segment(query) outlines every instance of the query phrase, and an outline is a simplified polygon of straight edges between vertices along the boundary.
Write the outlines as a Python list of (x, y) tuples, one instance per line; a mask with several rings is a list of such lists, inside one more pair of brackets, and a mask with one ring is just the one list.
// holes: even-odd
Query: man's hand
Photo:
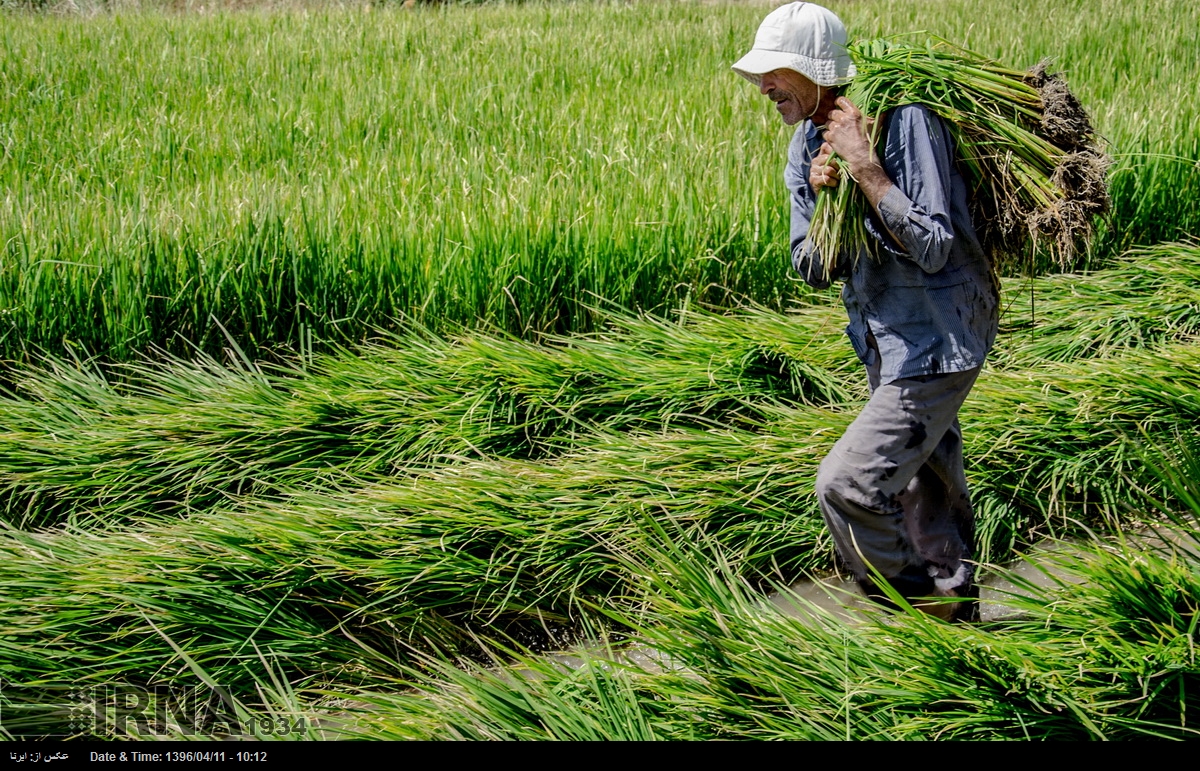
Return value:
[(835, 188), (839, 181), (839, 172), (837, 160), (832, 158), (833, 147), (826, 141), (821, 146), (818, 154), (811, 164), (809, 180), (811, 186), (815, 194), (823, 187)]
[(829, 113), (824, 134), (825, 143), (822, 148), (829, 146), (839, 157), (843, 167), (853, 178), (866, 195), (873, 207), (877, 207), (879, 202), (893, 185), (883, 168), (878, 156), (873, 148), (869, 137), (874, 127), (875, 120), (864, 115), (851, 101), (844, 97), (836, 99), (837, 108)]
[(881, 166), (869, 139), (869, 133), (873, 128), (875, 119), (866, 117), (848, 98), (840, 97), (836, 100), (837, 108), (829, 113), (824, 134), (825, 146), (830, 147), (844, 162), (851, 175), (857, 178), (857, 171), (870, 165)]

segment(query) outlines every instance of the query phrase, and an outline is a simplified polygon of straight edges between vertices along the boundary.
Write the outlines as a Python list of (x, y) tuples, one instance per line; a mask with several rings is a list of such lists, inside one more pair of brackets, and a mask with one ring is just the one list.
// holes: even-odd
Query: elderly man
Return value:
[[(879, 575), (920, 609), (945, 619), (968, 620), (978, 611), (972, 573), (973, 514), (963, 468), (961, 434), (957, 414), (978, 375), (997, 331), (998, 295), (968, 212), (966, 187), (954, 164), (952, 139), (939, 119), (920, 105), (906, 105), (885, 113), (877, 150), (865, 136), (872, 121), (838, 91), (856, 74), (845, 48), (846, 30), (834, 13), (811, 3), (795, 2), (769, 14), (758, 30), (753, 49), (732, 67), (775, 103), (786, 125), (799, 125), (790, 144), (784, 177), (791, 199), (791, 251), (794, 268), (815, 288), (827, 287), (831, 278), (843, 280), (842, 297), (850, 322), (846, 332), (867, 373), (872, 397), (822, 463), (816, 481), (819, 504), (840, 555), (868, 595), (887, 603), (872, 574)], [(845, 254), (818, 254), (807, 238), (818, 190), (837, 185), (843, 173), (853, 178), (872, 205), (865, 224), (869, 239)], [(927, 598), (963, 598), (959, 602)]]

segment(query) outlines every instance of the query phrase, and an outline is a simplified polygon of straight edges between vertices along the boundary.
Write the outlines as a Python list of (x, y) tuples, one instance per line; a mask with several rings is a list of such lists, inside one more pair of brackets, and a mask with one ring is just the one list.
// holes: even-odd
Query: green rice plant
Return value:
[(581, 666), (564, 664), (552, 657), (514, 654), (518, 664), (496, 662), (490, 667), (477, 662), (456, 662), (434, 659), (426, 666), (437, 674), (437, 685), (431, 687), (430, 678), (414, 671), (414, 680), (426, 686), (413, 693), (358, 692), (343, 699), (355, 705), (331, 719), (337, 724), (332, 733), (339, 738), (385, 740), (521, 740), (614, 741), (694, 740), (706, 737), (685, 717), (686, 706), (675, 705), (644, 686), (642, 672), (620, 661), (620, 655), (585, 657)]
[(598, 729), (619, 737), (636, 727), (659, 739), (1063, 739), (1194, 738), (1186, 713), (1195, 710), (1200, 669), (1195, 658), (1200, 563), (1177, 552), (1147, 551), (1132, 544), (1097, 543), (1087, 555), (1060, 560), (1061, 579), (1047, 588), (1023, 582), (1025, 593), (1012, 600), (1026, 612), (1022, 618), (978, 626), (944, 624), (912, 609), (899, 613), (862, 611), (851, 624), (812, 607), (787, 616), (737, 579), (740, 569), (714, 544), (696, 544), (651, 524), (628, 558), (630, 574), (641, 577), (640, 613), (611, 612), (625, 626), (635, 628), (629, 649), (596, 648), (568, 659), (518, 655), (508, 664), (452, 666), (446, 659), (409, 676), (413, 691), (396, 696), (377, 692), (355, 696), (364, 707), (348, 716), (343, 731), (358, 738), (581, 738)]
[[(292, 678), (395, 677), (388, 665), (408, 646), (459, 646), (486, 630), (575, 623), (590, 602), (602, 604), (632, 579), (620, 559), (639, 543), (647, 518), (672, 523), (697, 537), (710, 532), (740, 574), (760, 579), (830, 566), (832, 554), (811, 496), (815, 467), (852, 416), (841, 411), (779, 408), (774, 420), (757, 433), (733, 429), (679, 429), (657, 434), (596, 434), (585, 446), (549, 460), (466, 460), (395, 480), (344, 479), (344, 493), (325, 488), (193, 514), (188, 520), (145, 525), (127, 532), (19, 534), (4, 539), (0, 571), (7, 590), (0, 604), (8, 669), (37, 679), (109, 677), (141, 682), (171, 673), (165, 644), (145, 626), (150, 620), (220, 679), (246, 683), (242, 658), (250, 640), (281, 657)], [(1055, 374), (995, 373), (980, 383), (964, 418), (971, 478), (982, 497), (1000, 502), (980, 524), (992, 534), (980, 544), (980, 558), (1006, 554), (1012, 542), (1085, 521), (1128, 516), (1124, 504), (1140, 491), (1161, 489), (1123, 440), (1140, 429), (1153, 438), (1163, 438), (1198, 419), (1197, 346), (1179, 345), (1059, 368)]]
[[(411, 700), (397, 736), (965, 736), (1186, 734), (1178, 719), (1194, 691), (1188, 568), (1097, 555), (1099, 593), (1059, 606), (1011, 640), (917, 625), (857, 643), (834, 625), (799, 648), (792, 625), (769, 633), (735, 575), (756, 583), (832, 564), (810, 489), (816, 465), (851, 417), (862, 388), (834, 306), (775, 314), (798, 295), (785, 276), (786, 209), (777, 168), (786, 136), (725, 69), (744, 50), (761, 8), (636, 6), (500, 8), (408, 14), (330, 12), (199, 17), (3, 18), (0, 41), (0, 350), (11, 360), (80, 349), (123, 360), (156, 345), (178, 353), (235, 351), (233, 369), (204, 361), (113, 369), (72, 365), (5, 375), (21, 391), (1, 403), (0, 474), (8, 520), (30, 527), (67, 523), (52, 532), (3, 532), (0, 662), (8, 686), (197, 683), (199, 669), (258, 701), (265, 666), (288, 688), (432, 686), (412, 673), (420, 651), (476, 656), (487, 638), (546, 639), (606, 611), (641, 629), (683, 617), (675, 659), (692, 662), (713, 681), (695, 689), (686, 670), (651, 678), (600, 663), (569, 681), (544, 666), (513, 695), (500, 674), (478, 692), (459, 674), (445, 720)], [(1137, 250), (1111, 272), (1037, 279), (1030, 328), (1016, 320), (963, 414), (985, 559), (1034, 536), (1124, 518), (1141, 493), (1171, 499), (1172, 479), (1148, 469), (1130, 434), (1157, 442), (1196, 425), (1195, 245)], [(877, 36), (921, 27), (1022, 67), (1053, 53), (1116, 150), (1113, 215), (1090, 249), (1095, 265), (1123, 248), (1200, 228), (1197, 134), (1190, 93), (1197, 24), (1166, 28), (1152, 49), (1136, 43), (1141, 10), (1108, 4), (1104, 13), (1020, 3), (995, 16), (956, 3), (857, 4), (838, 9), (854, 28)], [(914, 681), (889, 680), (878, 662), (937, 640)], [(729, 316), (688, 311), (679, 325), (643, 312), (750, 300), (765, 308)], [(662, 549), (648, 518), (665, 522), (669, 542), (705, 544), (696, 559)], [(246, 363), (286, 345), (303, 354), (273, 370)], [(431, 329), (358, 348), (365, 335), (422, 323)], [(1195, 8), (1164, 1), (1154, 13), (1189, 20)], [(1138, 106), (1156, 97), (1179, 108), (1155, 118)], [(1028, 285), (1010, 282), (1013, 311), (1024, 306)], [(706, 109), (680, 96), (684, 78)], [(788, 679), (799, 666), (816, 690)]]
[[(603, 304), (666, 314), (686, 302), (724, 307), (750, 301), (776, 311), (807, 295), (787, 269), (786, 193), (778, 177), (787, 137), (766, 103), (727, 72), (749, 43), (763, 9), (738, 5), (671, 7), (648, 3), (618, 6), (555, 4), (409, 12), (359, 6), (302, 13), (119, 14), (82, 18), (6, 14), (0, 33), (0, 312), (0, 358), (18, 360), (77, 352), (135, 361), (153, 346), (190, 356), (197, 347), (218, 358), (231, 337), (253, 358), (358, 342), (406, 317), (442, 332), (482, 323), (522, 335), (593, 330), (606, 324)], [(1113, 148), (1113, 217), (1102, 225), (1086, 261), (1094, 268), (1130, 246), (1183, 237), (1200, 229), (1200, 141), (1190, 84), (1195, 83), (1196, 8), (1179, 0), (1160, 0), (1149, 11), (1114, 2), (1084, 11), (1076, 3), (1021, 1), (993, 14), (968, 2), (907, 1), (836, 6), (859, 39), (924, 30), (1022, 68), (1053, 57)], [(1181, 21), (1158, 31), (1154, 47), (1139, 44), (1146, 13)], [(1142, 102), (1174, 105), (1161, 113), (1142, 109)]]
[(1200, 328), (1200, 246), (1193, 242), (1167, 243), (1133, 250), (1115, 259), (1106, 270), (1082, 274), (1058, 274), (1025, 281), (1008, 280), (1003, 283), (1002, 298), (1007, 304), (995, 350), (990, 358), (992, 366), (1010, 369), (1042, 362), (1059, 362), (1117, 354), (1128, 348), (1148, 347), (1167, 341), (1194, 337)]
[[(1081, 595), (1113, 595), (1114, 586), (1091, 583), (1098, 573), (1111, 570), (1153, 595), (1156, 580), (1170, 573), (1177, 579), (1171, 588), (1195, 591), (1196, 565), (1181, 570), (1191, 576), (1182, 583), (1179, 563), (1153, 555), (1137, 561), (1127, 550), (1109, 554), (1104, 561), (1076, 565), (1067, 581), (1027, 602), (1028, 620), (979, 630), (933, 624), (915, 612), (888, 625), (872, 625), (858, 635), (869, 639), (861, 655), (869, 661), (839, 683), (828, 675), (825, 716), (845, 715), (852, 736), (906, 736), (926, 738), (1113, 738), (1138, 736), (1187, 738), (1196, 732), (1186, 722), (1186, 691), (1194, 689), (1198, 672), (1194, 660), (1164, 659), (1161, 652), (1196, 634), (1185, 623), (1171, 636), (1161, 627), (1142, 644), (1133, 644), (1124, 628), (1140, 616), (1133, 608), (1089, 607)], [(810, 669), (844, 673), (847, 658), (815, 651), (832, 642), (804, 641), (794, 659), (783, 653), (782, 638), (761, 654), (745, 644), (763, 636), (752, 621), (742, 632), (724, 636), (710, 624), (708, 632), (742, 655), (706, 674), (719, 688), (760, 694), (755, 705), (770, 718), (734, 707), (728, 711), (756, 730), (786, 732), (800, 694), (819, 691), (800, 678), (785, 680), (789, 659), (805, 661)], [(681, 647), (669, 647), (664, 626), (656, 636), (664, 653), (684, 662)], [(1151, 693), (1144, 684), (1165, 678), (1167, 688)], [(875, 722), (892, 725), (876, 733), (870, 726)], [(1145, 565), (1159, 566), (1148, 575)], [(1083, 590), (1074, 582), (1084, 578)]]
[[(470, 468), (448, 468), (423, 479), (374, 484), (361, 492), (292, 494), (288, 499), (120, 533), (14, 533), (0, 543), (11, 574), (4, 602), (9, 603), (0, 656), (14, 681), (29, 687), (52, 683), (128, 682), (138, 684), (189, 682), (188, 671), (166, 645), (164, 634), (221, 683), (239, 691), (251, 687), (254, 646), (274, 657), (292, 681), (388, 679), (409, 648), (470, 648), (471, 635), (567, 622), (578, 613), (582, 597), (602, 597), (624, 581), (610, 554), (627, 538), (629, 520), (639, 512), (666, 510), (695, 527), (720, 531), (732, 547), (769, 571), (775, 544), (813, 542), (816, 521), (787, 521), (787, 511), (766, 512), (757, 474), (708, 461), (712, 471), (697, 475), (692, 469), (703, 450), (700, 432), (689, 441), (677, 440), (676, 457), (659, 454), (659, 469), (640, 472), (579, 464), (558, 469), (518, 463)], [(691, 489), (670, 483), (663, 467), (678, 466), (681, 480), (694, 479)], [(27, 560), (40, 568), (16, 572)]]
[[(601, 434), (553, 461), (479, 459), (430, 469), (409, 478), (368, 482), (350, 476), (340, 483), (350, 490), (293, 490), (277, 500), (247, 500), (244, 506), (198, 512), (185, 521), (147, 524), (127, 532), (9, 532), (3, 540), (0, 660), (24, 684), (115, 682), (188, 682), (190, 671), (170, 649), (164, 634), (216, 679), (242, 691), (253, 688), (257, 647), (278, 661), (290, 683), (379, 682), (403, 676), (397, 666), (415, 649), (471, 650), (476, 638), (576, 624), (594, 605), (614, 608), (634, 578), (622, 560), (643, 546), (648, 518), (683, 529), (682, 543), (712, 535), (738, 576), (786, 576), (831, 565), (831, 551), (811, 498), (816, 465), (852, 416), (836, 410), (777, 408), (774, 419), (754, 432), (732, 429), (679, 429), (657, 434)], [(1196, 346), (1184, 344), (1058, 367), (1053, 373), (992, 373), (975, 392), (964, 426), (976, 489), (998, 505), (982, 511), (980, 557), (1005, 554), (1013, 541), (1076, 521), (1128, 515), (1124, 503), (1143, 490), (1163, 489), (1123, 438), (1140, 430), (1151, 438), (1168, 436), (1197, 419)]]
[[(1165, 544), (1156, 547), (1141, 539), (1103, 541), (1050, 558), (1056, 579), (1044, 586), (1008, 575), (1022, 590), (1007, 601), (1026, 615), (973, 629), (945, 626), (916, 613), (887, 618), (862, 614), (852, 627), (810, 607), (798, 618), (782, 617), (753, 590), (733, 579), (743, 571), (714, 543), (692, 540), (650, 520), (623, 558), (630, 574), (642, 577), (636, 617), (617, 610), (624, 626), (637, 628), (630, 649), (601, 644), (568, 656), (531, 655), (496, 646), (503, 657), (487, 664), (433, 657), (405, 676), (412, 689), (401, 693), (341, 691), (335, 707), (292, 708), (310, 714), (325, 711), (329, 735), (371, 739), (768, 738), (1189, 738), (1196, 733), (1185, 721), (1188, 708), (1195, 709), (1197, 604), (1200, 557), (1193, 524), (1200, 514), (1191, 467), (1198, 456), (1186, 441), (1181, 450), (1144, 452), (1149, 471), (1173, 478), (1167, 497), (1149, 503), (1173, 515), (1189, 511), (1191, 529), (1167, 529)], [(1167, 470), (1181, 458), (1189, 459), (1179, 475)]]
[[(227, 331), (253, 356), (290, 344), (355, 342), (402, 316), (444, 329), (483, 320), (513, 331), (587, 329), (594, 323), (587, 307), (598, 296), (631, 309), (668, 310), (683, 301), (716, 302), (751, 293), (750, 273), (762, 274), (776, 289), (752, 293), (776, 303), (794, 288), (781, 271), (783, 245), (759, 240), (764, 216), (782, 222), (782, 211), (760, 203), (764, 190), (738, 184), (748, 153), (712, 127), (731, 121), (748, 98), (730, 83), (717, 87), (727, 105), (705, 114), (688, 113), (661, 74), (717, 71), (735, 41), (724, 39), (727, 12), (647, 7), (631, 10), (546, 5), (526, 8), (449, 9), (433, 14), (337, 9), (308, 14), (130, 15), (82, 19), (13, 17), (3, 32), (5, 101), (2, 207), (4, 347), (13, 358), (70, 345), (123, 359), (153, 344), (183, 354), (195, 346), (219, 354)], [(645, 56), (613, 56), (610, 33), (641, 41)], [(700, 155), (726, 158), (698, 176), (675, 173)], [(149, 55), (148, 38), (168, 46), (161, 59)], [(613, 23), (596, 27), (597, 12)]]
[[(646, 468), (643, 453), (679, 452), (678, 445), (695, 443), (687, 457), (711, 456), (700, 469), (741, 455), (744, 447), (760, 447), (773, 458), (789, 458), (795, 443), (818, 459), (843, 428), (851, 412), (783, 408), (772, 391), (744, 390), (748, 382), (736, 375), (725, 391), (736, 409), (703, 407), (715, 370), (695, 369), (698, 390), (689, 392), (677, 378), (654, 381), (665, 370), (648, 367), (638, 381), (617, 382), (607, 393), (596, 384), (572, 395), (573, 376), (546, 379), (539, 401), (527, 400), (524, 413), (495, 413), (507, 403), (479, 398), (489, 379), (467, 380), (439, 396), (430, 383), (382, 357), (373, 361), (350, 357), (329, 370), (333, 377), (265, 383), (255, 373), (182, 367), (172, 371), (152, 370), (154, 388), (124, 396), (81, 371), (66, 371), (30, 382), (39, 402), (9, 404), (4, 476), (8, 488), (10, 516), (31, 526), (63, 519), (89, 526), (202, 511), (228, 495), (266, 496), (300, 482), (338, 484), (338, 478), (371, 479), (382, 473), (419, 473), (423, 467), (480, 457), (484, 469), (497, 456), (538, 458), (528, 443), (535, 436), (567, 463), (595, 464), (614, 457), (619, 468)], [(1195, 408), (1189, 398), (1190, 381), (1163, 370), (1173, 361), (1185, 372), (1194, 353), (1187, 345), (1053, 369), (1000, 371), (984, 375), (965, 415), (969, 457), (979, 457), (975, 471), (980, 504), (996, 513), (983, 521), (1004, 525), (1001, 542), (1075, 504), (1116, 516), (1124, 489), (1121, 478), (1095, 477), (1090, 463), (1124, 468), (1133, 458), (1117, 444), (1117, 434), (1146, 424), (1161, 432), (1186, 423)], [(674, 426), (713, 427), (666, 436), (670, 451), (640, 437), (623, 438), (611, 432)], [(485, 371), (502, 360), (519, 366), (511, 372), (531, 386), (529, 361), (500, 355), (481, 364)], [(808, 490), (815, 464), (793, 470)], [(550, 349), (551, 373), (565, 361)], [(472, 359), (452, 357), (459, 373)], [(718, 428), (740, 419), (742, 430)], [(597, 373), (594, 361), (576, 371)], [(605, 447), (622, 448), (613, 457)], [(676, 408), (669, 399), (684, 396)]]
[[(421, 329), (349, 352), (298, 359), (288, 368), (221, 367), (211, 362), (148, 364), (111, 370), (64, 364), (19, 375), (16, 393), (0, 401), (6, 431), (0, 434), (0, 473), (9, 521), (27, 526), (86, 519), (92, 529), (101, 523), (185, 515), (235, 495), (267, 495), (300, 480), (310, 483), (327, 476), (404, 473), (458, 458), (540, 458), (558, 455), (590, 442), (593, 432), (724, 426), (759, 431), (775, 406), (849, 404), (865, 395), (865, 380), (840, 332), (841, 310), (808, 305), (786, 315), (750, 310), (726, 316), (691, 310), (674, 321), (609, 312), (607, 328), (588, 336), (546, 337), (539, 346), (501, 335), (466, 333), (449, 339)], [(1200, 287), (1200, 250), (1188, 245), (1166, 245), (1132, 253), (1104, 272), (1038, 278), (1032, 287), (1010, 280), (1004, 288), (1012, 303), (991, 366), (1012, 374), (1054, 372), (1046, 363), (1118, 354), (1194, 335)], [(1028, 319), (1022, 304), (1031, 291), (1035, 304)], [(988, 521), (1003, 522), (1003, 506)]]
[(1047, 529), (1044, 534), (1069, 532), (1074, 526), (1070, 520), (1082, 514), (1091, 521), (1120, 521), (1127, 513), (1127, 501), (1136, 500), (1147, 486), (1155, 489), (1158, 483), (1146, 477), (1146, 467), (1125, 437), (1142, 433), (1162, 442), (1195, 421), (1198, 386), (1180, 367), (1189, 367), (1195, 343), (1133, 351), (1118, 357), (1064, 364), (1041, 370), (994, 372), (980, 381), (963, 415), (965, 452), (974, 484), (974, 500), (989, 516), (981, 520), (979, 538), (992, 539), (993, 554), (1007, 552), (1017, 533), (1030, 527)]
[(33, 527), (80, 515), (111, 521), (178, 515), (210, 506), (229, 495), (264, 495), (293, 483), (326, 476), (400, 473), (461, 457), (539, 457), (585, 443), (593, 430), (624, 431), (689, 426), (755, 426), (764, 419), (763, 406), (794, 403), (832, 403), (850, 398), (840, 373), (848, 356), (838, 341), (811, 334), (824, 323), (822, 314), (746, 314), (734, 319), (692, 313), (687, 323), (615, 317), (616, 329), (586, 337), (550, 339), (540, 346), (503, 336), (465, 335), (451, 341), (420, 331), (351, 353), (312, 358), (295, 369), (224, 368), (208, 361), (122, 368), (115, 383), (93, 368), (61, 365), (22, 374), (18, 393), (0, 401), (7, 430), (0, 435), (0, 477), (10, 521)]

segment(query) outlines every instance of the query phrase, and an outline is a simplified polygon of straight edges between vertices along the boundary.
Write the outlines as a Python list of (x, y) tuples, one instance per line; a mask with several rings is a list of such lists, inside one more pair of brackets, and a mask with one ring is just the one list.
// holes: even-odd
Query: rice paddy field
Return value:
[[(1005, 563), (1045, 538), (1083, 537), (1084, 547), (1058, 559), (1050, 586), (1026, 584), (1004, 620), (951, 627), (915, 612), (798, 619), (773, 611), (765, 593), (835, 566), (812, 491), (816, 466), (867, 397), (835, 293), (810, 291), (789, 274), (783, 165), (789, 133), (768, 101), (730, 72), (771, 4), (687, 2), (384, 5), (0, 2), (0, 733), (20, 736), (494, 739), (1194, 738), (1200, 701), (1200, 529), (1200, 10), (1184, 2), (829, 2), (857, 37), (924, 32), (1024, 69), (1050, 58), (1090, 113), (1111, 157), (1111, 209), (1070, 272), (1004, 276), (1001, 338), (961, 415), (983, 563)], [(573, 646), (571, 664), (546, 652)]]

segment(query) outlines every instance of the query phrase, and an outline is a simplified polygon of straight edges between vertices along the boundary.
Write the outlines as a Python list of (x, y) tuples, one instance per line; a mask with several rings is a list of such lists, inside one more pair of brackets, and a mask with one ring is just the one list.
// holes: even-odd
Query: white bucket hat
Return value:
[(817, 85), (829, 87), (844, 84), (855, 76), (856, 69), (846, 49), (847, 36), (845, 27), (838, 17), (826, 8), (808, 2), (794, 2), (774, 10), (764, 19), (757, 32), (752, 50), (735, 63), (731, 69), (756, 85), (760, 84), (762, 75), (780, 68), (791, 69), (803, 75)]

